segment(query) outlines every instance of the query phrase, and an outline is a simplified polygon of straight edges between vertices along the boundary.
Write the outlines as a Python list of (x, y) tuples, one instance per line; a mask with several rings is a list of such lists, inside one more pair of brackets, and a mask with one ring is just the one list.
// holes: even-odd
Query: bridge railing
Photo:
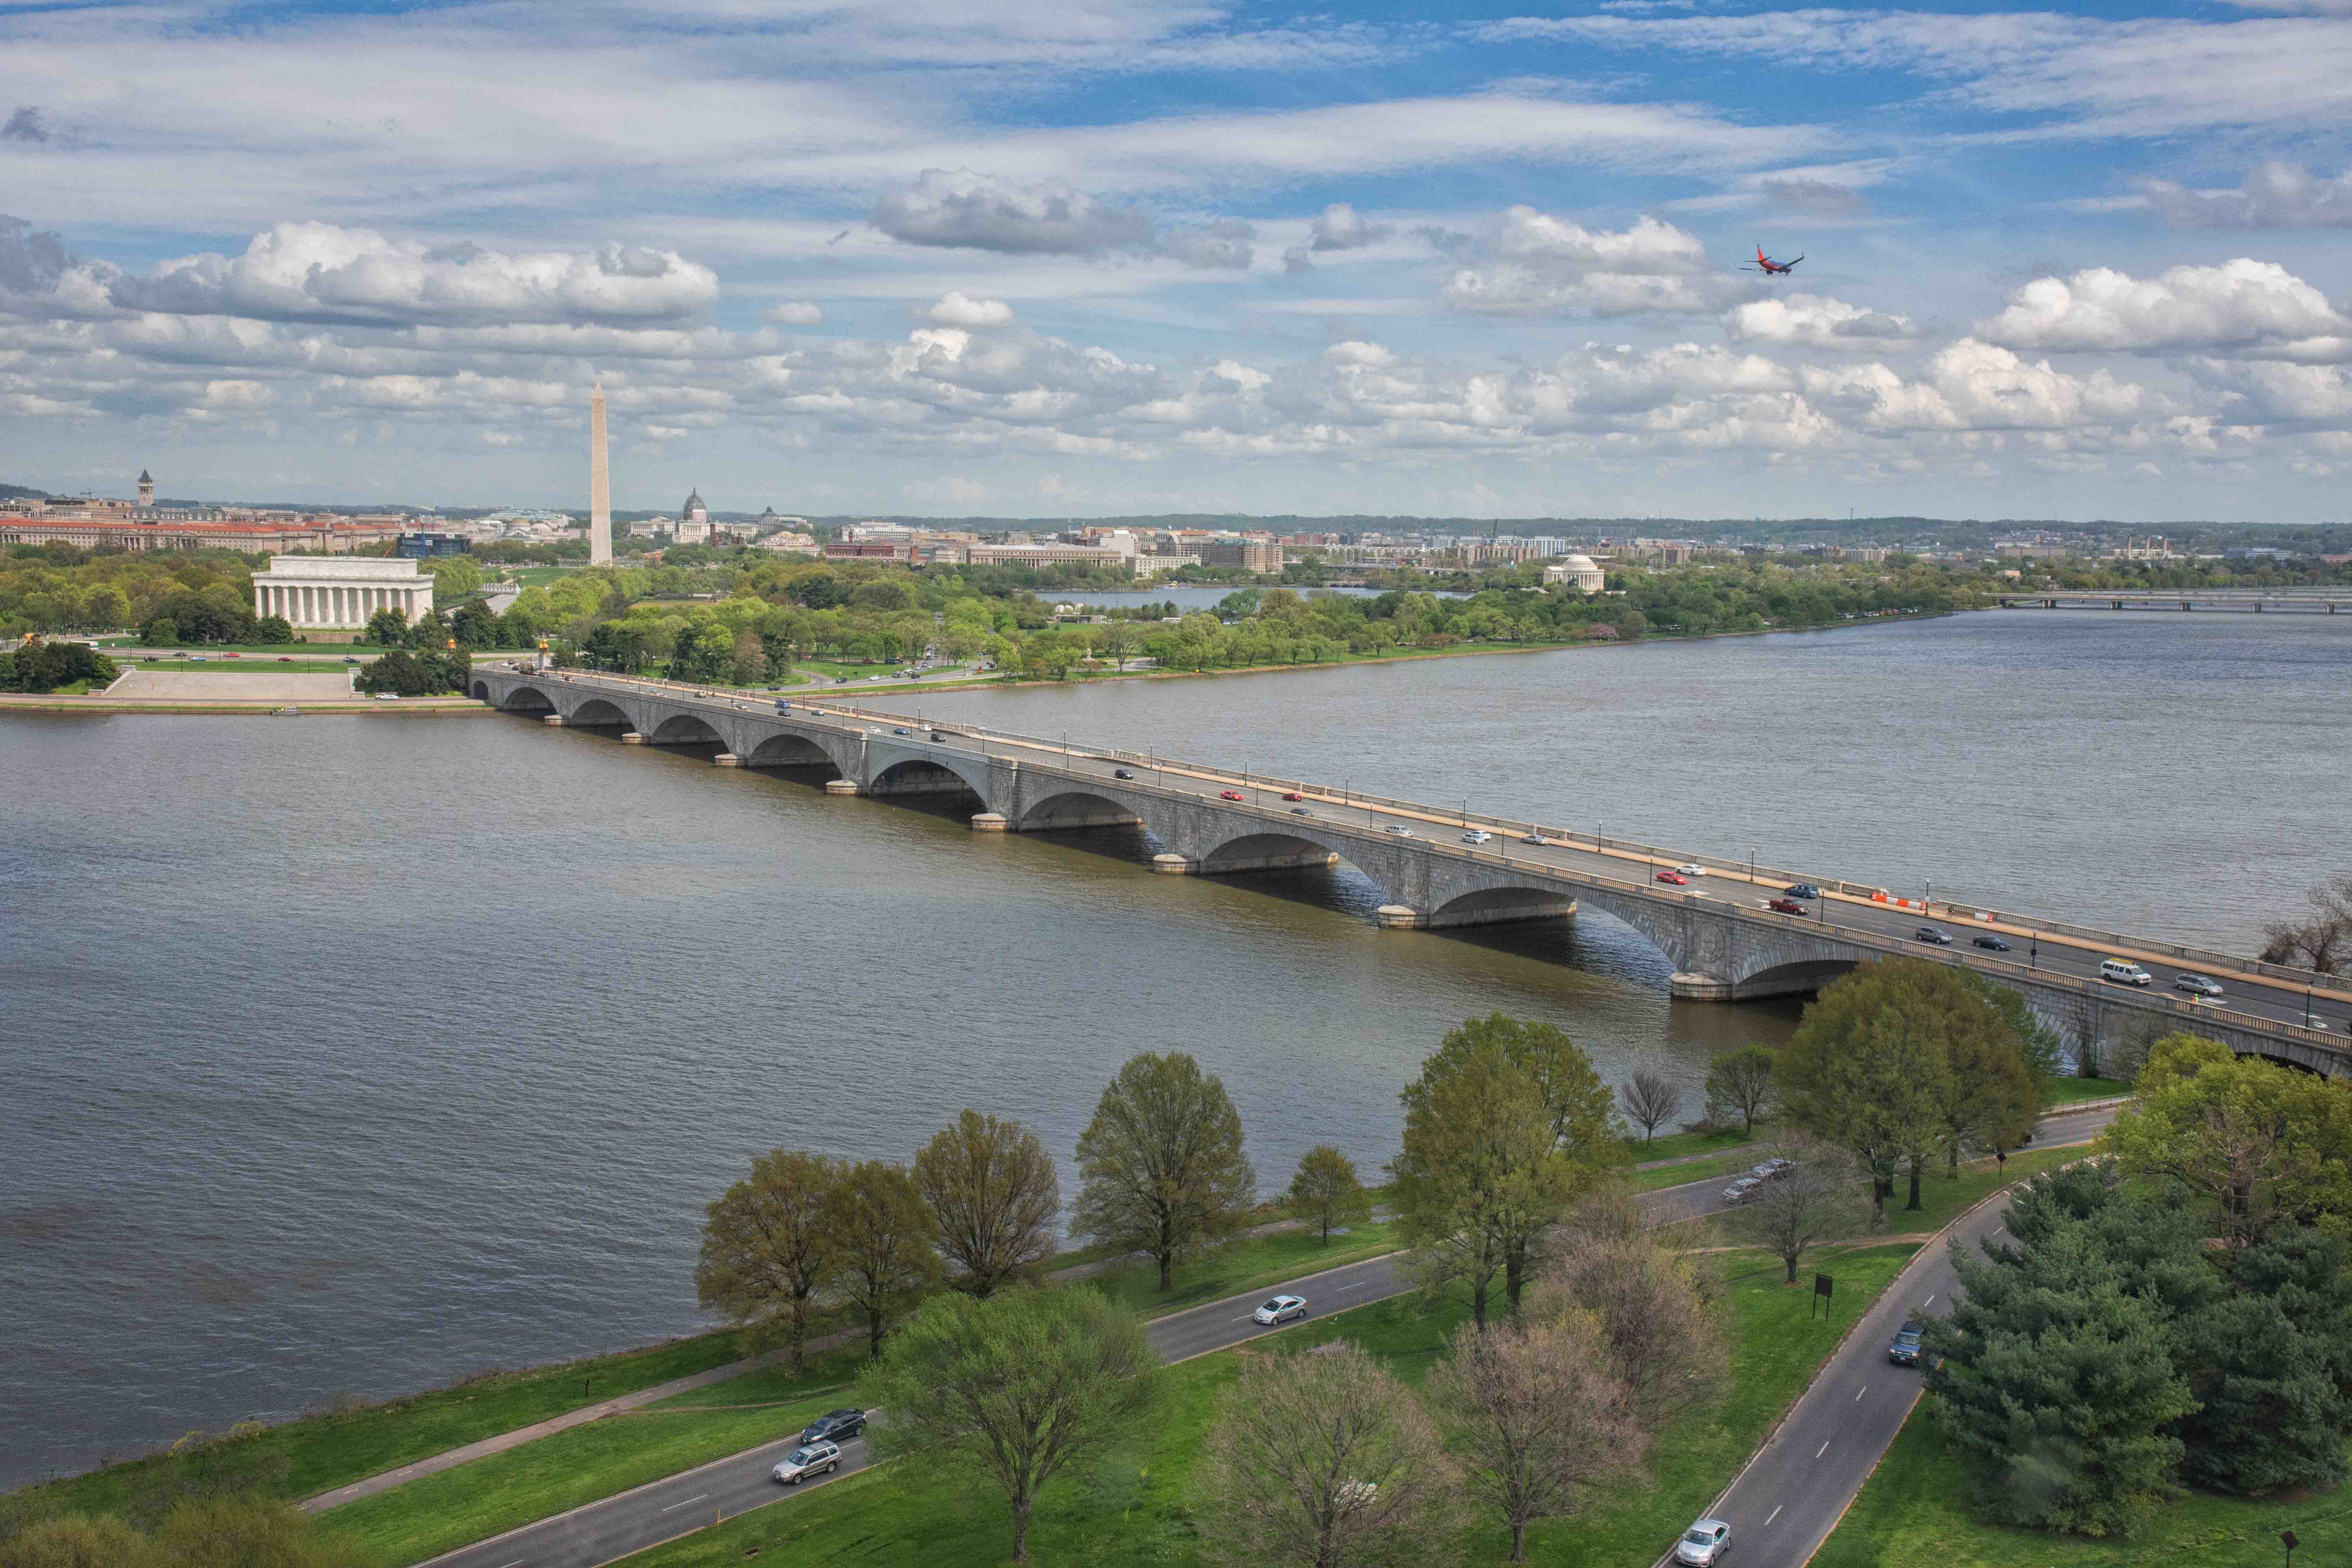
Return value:
[[(934, 721), (851, 702), (776, 695), (777, 698), (819, 713), (848, 714), (845, 723), (901, 724), (984, 741), (1000, 740), (1045, 750), (1245, 780), (1249, 787), (1335, 798), (1343, 803), (1441, 818), (1453, 824), (1516, 836), (1533, 833), (1568, 847), (1589, 844), (1598, 851), (1642, 856), (1646, 864), (1694, 864), (1785, 885), (1804, 883), (1851, 897), (1953, 918), (2028, 928), (2119, 952), (2153, 953), (2200, 970), (2251, 975), (2337, 996), (2352, 995), (2352, 976), (2330, 976), (2207, 949), (1946, 900), (1928, 902), (1897, 895), (1885, 887), (1601, 834), (1469, 811), (1448, 812), (1432, 805), (1268, 774), (1246, 773), (1159, 753), (1074, 745), (1066, 740), (956, 721)], [(632, 685), (655, 686), (726, 705), (745, 699), (708, 687), (646, 677), (604, 675)]]

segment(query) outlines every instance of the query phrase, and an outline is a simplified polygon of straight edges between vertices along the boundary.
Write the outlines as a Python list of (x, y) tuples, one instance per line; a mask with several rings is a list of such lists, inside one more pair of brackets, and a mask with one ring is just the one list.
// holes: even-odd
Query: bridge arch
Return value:
[(1149, 826), (1146, 821), (1133, 807), (1108, 795), (1081, 789), (1071, 789), (1051, 794), (1029, 805), (1013, 826), (1021, 831), (1050, 831), (1118, 826)]
[[(873, 770), (867, 789), (868, 795), (971, 793), (986, 802), (990, 795), (988, 777), (984, 768), (977, 768), (950, 752), (900, 754)], [(877, 747), (868, 751), (868, 767), (883, 762)]]
[(810, 737), (789, 732), (770, 735), (761, 740), (744, 759), (745, 766), (755, 768), (826, 767), (839, 769), (839, 763), (826, 748)]
[(486, 702), (489, 700), (489, 688), (486, 682), (477, 679), (471, 683), (469, 694), (473, 699)]
[(725, 744), (724, 737), (707, 720), (693, 713), (679, 713), (664, 719), (646, 737), (648, 743), (658, 745)]
[(499, 706), (503, 711), (541, 713), (555, 711), (556, 705), (544, 692), (530, 685), (519, 685), (509, 691)]
[(591, 696), (581, 702), (566, 719), (567, 725), (574, 727), (635, 728), (634, 722), (626, 712), (614, 702), (600, 697)]
[(1733, 998), (1742, 1000), (1792, 994), (1811, 994), (1858, 968), (1862, 960), (1854, 958), (1818, 957), (1772, 964), (1736, 977), (1732, 983)]
[(1371, 875), (1344, 853), (1344, 845), (1336, 846), (1309, 834), (1270, 828), (1248, 831), (1221, 841), (1198, 858), (1198, 871), (1205, 875), (1251, 871), (1322, 868), (1346, 862), (1373, 883), (1385, 898), (1389, 892), (1381, 879)]
[(1571, 894), (1557, 888), (1506, 885), (1479, 889), (1453, 897), (1429, 912), (1426, 927), (1435, 929), (1454, 925), (1500, 924), (1512, 921), (1562, 917), (1575, 913), (1577, 901)]

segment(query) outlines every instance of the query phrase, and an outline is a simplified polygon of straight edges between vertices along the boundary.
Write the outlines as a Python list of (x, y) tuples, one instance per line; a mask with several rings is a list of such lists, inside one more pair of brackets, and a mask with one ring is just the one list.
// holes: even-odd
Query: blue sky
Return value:
[[(2081, 6), (1766, 9), (1710, 0), (1598, 0), (1539, 11), (1100, 0), (1078, 6), (922, 0), (216, 6), (0, 2), (0, 479), (120, 494), (144, 465), (168, 495), (577, 506), (584, 495), (584, 401), (600, 377), (614, 405), (617, 505), (669, 507), (694, 484), (720, 509), (1056, 516), (1181, 509), (1510, 516), (1833, 514), (2342, 520), (2352, 466), (2352, 0)], [(1786, 279), (1740, 270), (1757, 244), (1805, 263)]]

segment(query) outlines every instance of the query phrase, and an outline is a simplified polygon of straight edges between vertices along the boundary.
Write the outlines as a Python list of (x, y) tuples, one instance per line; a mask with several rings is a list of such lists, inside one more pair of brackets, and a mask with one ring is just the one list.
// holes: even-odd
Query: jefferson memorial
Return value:
[(268, 570), (254, 576), (256, 616), (281, 615), (297, 628), (362, 628), (373, 615), (386, 607), (400, 612), (404, 622), (413, 623), (433, 610), (433, 578), (419, 572), (416, 559), (341, 557), (299, 557), (278, 555), (268, 561)]

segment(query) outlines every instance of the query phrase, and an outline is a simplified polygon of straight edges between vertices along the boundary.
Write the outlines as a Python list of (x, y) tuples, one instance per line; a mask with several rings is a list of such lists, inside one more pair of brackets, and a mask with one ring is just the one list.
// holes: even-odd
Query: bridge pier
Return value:
[(1732, 982), (1722, 980), (1702, 974), (1676, 972), (1670, 977), (1670, 995), (1674, 999), (1682, 1000), (1729, 1002), (1735, 998), (1735, 988)]
[(1165, 874), (1196, 874), (1200, 869), (1200, 862), (1179, 854), (1162, 852), (1153, 856), (1150, 867), (1152, 873)]
[(647, 744), (646, 737), (641, 733), (632, 730), (624, 733), (619, 738), (622, 745), (641, 746)]
[(1318, 846), (1310, 846), (1294, 850), (1274, 851), (1260, 854), (1218, 860), (1216, 863), (1196, 862), (1193, 868), (1198, 874), (1221, 874), (1263, 871), (1325, 868), (1338, 863), (1339, 855)]
[(549, 714), (542, 716), (541, 721), (543, 725), (553, 727), (563, 727), (567, 721), (559, 714)]
[(865, 793), (864, 789), (856, 780), (837, 779), (826, 782), (824, 788), (828, 795), (856, 796)]
[(1009, 830), (1010, 824), (1003, 814), (992, 811), (973, 815), (968, 821), (971, 831), (988, 832), (1003, 832)]
[(740, 768), (743, 766), (741, 759), (732, 753), (722, 752), (710, 758), (714, 766), (724, 768)]
[(1575, 899), (1564, 896), (1552, 899), (1516, 901), (1507, 904), (1464, 910), (1427, 912), (1403, 904), (1383, 904), (1375, 912), (1376, 924), (1383, 929), (1453, 929), (1551, 919), (1573, 919), (1580, 906)]

